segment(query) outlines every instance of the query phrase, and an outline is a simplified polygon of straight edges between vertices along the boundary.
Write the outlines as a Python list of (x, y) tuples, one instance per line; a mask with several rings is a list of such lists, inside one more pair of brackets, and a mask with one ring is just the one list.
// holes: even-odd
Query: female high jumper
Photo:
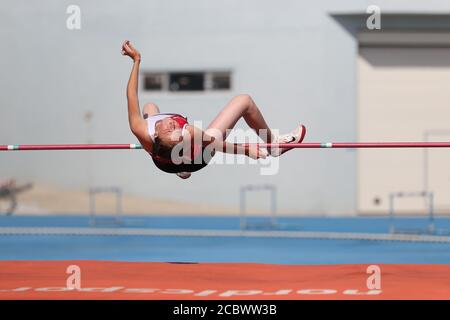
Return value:
[(128, 114), (129, 125), (132, 132), (140, 142), (142, 146), (151, 156), (156, 166), (163, 171), (170, 173), (174, 173), (182, 179), (190, 178), (192, 172), (198, 171), (206, 166), (214, 153), (218, 151), (226, 153), (243, 154), (253, 159), (264, 158), (269, 154), (274, 157), (279, 156), (292, 148), (267, 148), (268, 152), (250, 144), (237, 144), (226, 142), (227, 135), (242, 116), (247, 124), (267, 143), (299, 143), (303, 141), (306, 131), (304, 126), (300, 125), (291, 133), (283, 135), (277, 135), (271, 131), (257, 106), (249, 95), (241, 94), (235, 97), (227, 104), (210, 124), (205, 132), (189, 124), (184, 116), (173, 113), (160, 113), (158, 106), (153, 103), (146, 104), (143, 109), (143, 113), (141, 117), (138, 99), (138, 81), (141, 56), (138, 50), (127, 39), (122, 46), (122, 54), (130, 57), (134, 61), (127, 88)]

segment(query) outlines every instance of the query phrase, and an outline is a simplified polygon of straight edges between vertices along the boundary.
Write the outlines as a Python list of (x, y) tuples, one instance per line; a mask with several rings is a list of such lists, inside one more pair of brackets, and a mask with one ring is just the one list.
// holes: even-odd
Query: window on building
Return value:
[(156, 91), (163, 90), (163, 81), (164, 79), (163, 74), (159, 73), (155, 73), (153, 74), (145, 74), (144, 79), (144, 90), (152, 91)]
[(204, 80), (205, 78), (204, 73), (198, 72), (190, 72), (188, 73), (170, 73), (169, 76), (170, 81), (169, 86), (169, 91), (203, 91), (205, 87), (204, 84)]
[(212, 73), (212, 90), (230, 90), (231, 88), (231, 80), (230, 73), (228, 72), (215, 72), (217, 73)]
[(144, 90), (149, 91), (165, 91), (174, 92), (216, 91), (231, 90), (231, 73), (227, 71), (212, 71), (200, 72), (194, 71), (192, 72), (164, 72), (152, 73), (150, 72), (144, 73)]

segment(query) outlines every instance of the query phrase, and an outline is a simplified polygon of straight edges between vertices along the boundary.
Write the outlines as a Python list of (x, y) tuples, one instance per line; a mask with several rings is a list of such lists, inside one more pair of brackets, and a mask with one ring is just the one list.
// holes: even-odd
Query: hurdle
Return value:
[(398, 233), (420, 233), (421, 230), (401, 230), (396, 228), (395, 221), (395, 198), (416, 197), (421, 197), (428, 201), (428, 224), (425, 230), (425, 233), (434, 234), (436, 230), (435, 226), (434, 211), (434, 195), (432, 192), (422, 191), (417, 192), (393, 192), (389, 194), (389, 231), (391, 234)]
[[(114, 187), (93, 187), (89, 189), (90, 216), (90, 225), (94, 226), (113, 225), (118, 226), (123, 224), (122, 217), (123, 208), (122, 207), (122, 192), (121, 188), (112, 186)], [(98, 217), (96, 209), (96, 196), (99, 194), (103, 194), (106, 193), (111, 193), (115, 195), (116, 199), (116, 209), (113, 217)]]
[[(241, 230), (256, 228), (256, 229), (261, 228), (267, 227), (273, 229), (278, 228), (277, 215), (277, 199), (276, 201), (277, 194), (277, 190), (275, 185), (271, 184), (255, 185), (249, 184), (240, 187), (239, 197), (240, 199), (240, 226)], [(248, 222), (249, 218), (247, 216), (247, 194), (252, 191), (268, 191), (270, 194), (270, 216), (268, 224), (252, 224)]]

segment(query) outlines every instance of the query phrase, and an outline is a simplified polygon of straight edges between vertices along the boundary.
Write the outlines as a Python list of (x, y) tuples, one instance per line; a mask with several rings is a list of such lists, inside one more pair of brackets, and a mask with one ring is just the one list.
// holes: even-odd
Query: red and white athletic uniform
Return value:
[[(174, 164), (170, 159), (164, 158), (154, 154), (150, 154), (153, 160), (158, 167), (162, 170), (167, 172), (174, 173), (186, 171), (191, 172), (196, 171), (207, 165), (202, 160), (200, 164), (194, 160), (200, 155), (201, 155), (202, 147), (193, 144), (191, 147), (191, 153), (190, 160), (191, 158), (191, 163)], [(160, 113), (147, 117), (146, 119), (148, 123), (148, 132), (153, 142), (155, 142), (155, 127), (157, 122), (166, 118), (169, 117), (176, 121), (179, 125), (182, 130), (181, 136), (184, 136), (185, 131), (188, 124), (187, 118), (179, 114), (171, 113)]]
[(183, 136), (184, 132), (185, 129), (188, 124), (187, 118), (183, 116), (178, 114), (168, 113), (160, 113), (147, 117), (148, 127), (148, 132), (153, 142), (155, 141), (154, 137), (156, 124), (159, 121), (169, 117), (176, 121), (180, 126), (181, 129), (182, 127), (182, 134)]

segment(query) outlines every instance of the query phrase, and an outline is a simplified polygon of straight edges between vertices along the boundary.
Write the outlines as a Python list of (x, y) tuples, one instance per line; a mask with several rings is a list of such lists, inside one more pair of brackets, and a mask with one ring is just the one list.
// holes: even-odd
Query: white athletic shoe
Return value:
[[(303, 140), (306, 134), (306, 127), (303, 125), (301, 125), (298, 127), (290, 133), (278, 136), (275, 136), (274, 140), (273, 138), (271, 142), (275, 144), (280, 143), (301, 143)], [(293, 148), (283, 148), (273, 147), (275, 148), (270, 148), (269, 152), (271, 156), (276, 157), (277, 157), (292, 149)]]
[(180, 172), (176, 173), (177, 176), (183, 179), (188, 179), (191, 175), (191, 173), (189, 172)]

